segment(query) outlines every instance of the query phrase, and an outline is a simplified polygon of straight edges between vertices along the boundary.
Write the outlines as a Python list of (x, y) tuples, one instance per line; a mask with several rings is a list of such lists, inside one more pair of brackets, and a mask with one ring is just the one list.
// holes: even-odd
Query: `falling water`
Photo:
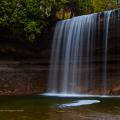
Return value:
[(108, 54), (107, 56), (108, 51), (107, 53), (108, 48), (108, 44), (109, 30), (110, 16), (112, 12), (113, 11), (108, 11), (106, 12), (105, 10), (104, 15), (104, 46), (105, 44), (104, 53), (104, 63), (103, 68), (104, 66), (103, 75), (103, 85), (104, 89), (103, 87), (104, 91), (104, 95), (106, 93), (107, 83), (107, 58)]
[[(52, 49), (51, 62), (49, 74), (48, 91), (49, 93), (62, 94), (89, 94), (90, 89), (95, 87), (95, 84), (93, 80), (94, 78), (95, 72), (91, 69), (93, 69), (93, 65), (92, 64), (95, 60), (94, 56), (95, 46), (95, 42), (100, 39), (98, 39), (97, 34), (101, 32), (100, 31), (98, 25), (98, 20), (99, 14), (89, 14), (91, 15), (86, 15), (72, 18), (67, 20), (59, 21), (56, 26), (54, 36)], [(99, 18), (102, 19), (103, 23), (103, 29), (104, 27), (103, 34), (103, 40), (104, 48), (103, 46), (104, 55), (103, 62), (102, 67), (103, 65), (102, 76), (103, 76), (101, 82), (102, 85), (104, 90), (105, 91), (107, 84), (107, 57), (108, 41), (109, 27), (110, 17), (112, 12), (110, 11), (106, 11), (108, 12), (104, 12), (104, 19), (103, 17)]]

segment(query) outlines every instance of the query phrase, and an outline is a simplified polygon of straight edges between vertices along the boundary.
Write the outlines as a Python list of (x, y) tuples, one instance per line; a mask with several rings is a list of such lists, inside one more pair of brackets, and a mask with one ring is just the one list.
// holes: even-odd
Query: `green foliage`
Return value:
[[(7, 26), (8, 27), (12, 30), (13, 30), (13, 34), (17, 29), (17, 32), (21, 32), (21, 30), (25, 32), (26, 36), (27, 39), (28, 37), (28, 40), (33, 41), (35, 40), (35, 37), (36, 35), (41, 33), (42, 31), (47, 25), (49, 21), (47, 19), (50, 15), (52, 7), (55, 1), (53, 0), (1, 0), (0, 3), (0, 26), (5, 27)], [(20, 26), (21, 29), (19, 29)]]
[(49, 19), (48, 18), (54, 14), (57, 17), (61, 19), (67, 19), (72, 17), (78, 15), (86, 14), (94, 12), (99, 12), (103, 11), (107, 9), (112, 9), (117, 7), (116, 0), (0, 0), (0, 27), (6, 28), (6, 27), (10, 29), (13, 33), (13, 35), (18, 35), (20, 38), (22, 33), (23, 35), (25, 40), (30, 40), (28, 41), (33, 42), (36, 40), (36, 36), (40, 34), (42, 34), (41, 33), (49, 23)]
[(94, 7), (94, 12), (101, 12), (105, 10), (114, 9), (118, 7), (117, 4), (117, 0), (93, 0), (92, 3)]
[(94, 12), (94, 7), (91, 1), (82, 1), (84, 2), (79, 2), (79, 7), (81, 15), (82, 14), (88, 14)]

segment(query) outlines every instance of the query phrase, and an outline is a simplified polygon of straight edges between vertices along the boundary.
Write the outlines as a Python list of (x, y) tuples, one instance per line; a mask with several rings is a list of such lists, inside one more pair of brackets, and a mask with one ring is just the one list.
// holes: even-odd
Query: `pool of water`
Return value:
[(57, 97), (34, 95), (36, 96), (4, 96), (0, 97), (0, 120), (120, 120), (120, 98), (109, 98), (91, 97), (80, 97), (76, 98), (68, 97), (70, 98), (61, 97)]

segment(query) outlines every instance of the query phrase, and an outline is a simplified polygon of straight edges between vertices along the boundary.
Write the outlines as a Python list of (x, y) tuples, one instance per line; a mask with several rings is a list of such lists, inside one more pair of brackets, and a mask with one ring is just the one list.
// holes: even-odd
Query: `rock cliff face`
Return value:
[[(3, 41), (5, 40), (4, 36), (6, 35), (0, 35), (0, 44), (0, 95), (23, 95), (38, 94), (46, 92), (47, 88), (48, 74), (50, 59), (50, 54), (52, 42), (53, 28), (49, 29), (51, 30), (45, 30), (40, 39), (38, 43), (34, 47), (28, 46), (23, 46), (22, 48), (18, 42), (19, 46), (16, 46), (17, 43), (14, 43), (9, 40), (10, 41)], [(115, 26), (110, 27), (109, 37), (108, 44), (107, 75), (107, 89), (106, 93), (112, 95), (120, 95), (120, 21), (116, 21), (119, 23), (117, 23), (114, 21), (109, 24), (115, 24)], [(90, 71), (93, 72), (94, 76), (90, 81), (89, 83), (92, 83), (91, 82), (95, 84), (95, 88), (90, 87), (89, 89), (89, 93), (97, 93), (102, 94), (102, 88), (101, 84), (102, 74), (103, 66), (102, 68), (104, 54), (102, 50), (103, 46), (102, 36), (103, 27), (101, 27), (101, 32), (96, 35), (99, 35), (99, 40), (95, 40), (94, 47), (94, 51), (93, 56), (94, 54), (92, 65), (93, 66)], [(6, 45), (7, 45), (6, 50), (5, 47), (1, 47), (1, 46)], [(19, 59), (17, 58), (21, 58), (22, 55), (23, 59)], [(84, 88), (83, 88), (80, 86), (82, 89), (86, 89)], [(7, 52), (11, 52), (10, 54)], [(2, 38), (2, 43), (1, 41)], [(8, 59), (11, 58), (13, 59)], [(78, 89), (80, 88), (75, 88)]]
[[(48, 61), (43, 60), (35, 61), (36, 60), (28, 61), (18, 61), (13, 60), (9, 61), (0, 61), (0, 95), (23, 95), (38, 94), (46, 92), (47, 88), (48, 74), (49, 67), (48, 65)], [(116, 63), (112, 63), (108, 66), (110, 66), (109, 73), (109, 77), (107, 81), (109, 87), (108, 88), (107, 93), (111, 95), (119, 95), (120, 93), (120, 76), (119, 69), (116, 69)], [(100, 65), (96, 67), (96, 64), (93, 69), (94, 71), (95, 69), (96, 73), (94, 76), (93, 80), (89, 81), (92, 82), (94, 82), (96, 85), (95, 89), (90, 88), (88, 93), (92, 93), (96, 94), (97, 93), (102, 94), (100, 87), (102, 87), (99, 79), (102, 77), (99, 74), (99, 67)]]
[(35, 43), (31, 43), (22, 39), (22, 37), (20, 38), (16, 37), (18, 36), (13, 36), (8, 30), (0, 28), (0, 95), (23, 95), (38, 94), (46, 92), (47, 86), (48, 74), (50, 55), (51, 47), (52, 43), (53, 33), (55, 25), (55, 23), (51, 24), (53, 25), (47, 26), (49, 27), (45, 29), (41, 36), (38, 36), (38, 37)]
[(42, 64), (45, 64), (45, 61), (15, 61), (11, 60), (13, 61), (0, 61), (0, 95), (25, 95), (34, 94), (38, 94), (42, 93), (46, 91), (48, 72), (48, 66)]

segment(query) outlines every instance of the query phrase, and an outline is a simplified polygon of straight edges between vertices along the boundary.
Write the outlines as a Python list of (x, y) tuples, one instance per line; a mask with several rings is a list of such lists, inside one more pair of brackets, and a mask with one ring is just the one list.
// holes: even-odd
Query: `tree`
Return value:
[(94, 7), (94, 12), (101, 12), (106, 10), (113, 9), (117, 8), (116, 0), (92, 0), (92, 3)]
[(26, 40), (32, 41), (31, 42), (35, 40), (36, 35), (41, 33), (41, 32), (47, 25), (49, 21), (47, 19), (50, 15), (52, 7), (55, 3), (55, 1), (53, 0), (1, 0), (0, 3), (0, 26), (2, 27), (6, 27), (10, 28), (11, 32), (12, 30), (14, 34), (17, 34), (22, 32), (26, 36)]
[[(61, 19), (67, 19), (72, 17), (81, 15), (90, 13), (94, 12), (93, 6), (91, 1), (89, 0), (62, 0), (64, 1), (63, 5), (58, 5), (61, 6), (62, 6), (60, 10), (59, 12), (58, 10), (58, 18), (60, 16)], [(67, 13), (67, 18), (66, 16)]]
[(31, 42), (33, 42), (35, 41), (37, 36), (42, 33), (43, 30), (49, 25), (51, 21), (50, 18), (54, 19), (67, 19), (76, 16), (80, 15), (85, 14), (96, 12), (100, 12), (105, 10), (112, 9), (117, 7), (116, 0), (0, 0), (0, 28), (4, 28), (5, 29), (7, 28), (12, 32), (13, 36), (18, 36), (20, 39), (22, 35), (24, 37), (21, 39), (27, 40)]

